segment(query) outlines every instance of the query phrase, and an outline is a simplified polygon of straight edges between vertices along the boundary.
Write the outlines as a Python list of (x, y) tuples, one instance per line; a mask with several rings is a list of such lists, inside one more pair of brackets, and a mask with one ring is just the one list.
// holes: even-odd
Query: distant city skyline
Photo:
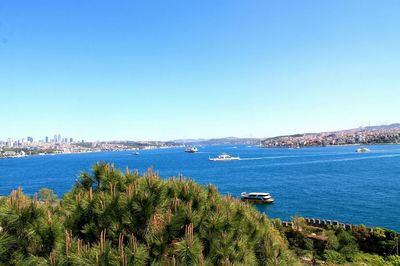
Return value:
[(38, 139), (55, 132), (79, 140), (162, 140), (229, 137), (268, 137), (298, 133), (328, 131), (399, 122), (400, 106), (397, 101), (400, 90), (400, 15), (400, 3), (396, 1), (293, 1), (217, 1), (208, 0), (197, 2), (151, 1), (98, 1), (94, 2), (45, 0), (41, 1), (15, 0), (0, 3), (0, 93), (2, 100), (0, 106), (0, 140), (31, 137)]
[[(47, 135), (43, 137), (33, 137), (30, 135), (25, 136), (27, 137), (14, 137), (10, 136), (4, 139), (0, 138), (0, 142), (8, 142), (6, 141), (20, 142), (24, 143), (25, 142), (31, 142), (29, 143), (38, 142), (49, 143), (53, 142), (54, 143), (69, 142), (73, 142), (74, 138), (62, 136), (60, 133), (51, 136)], [(78, 140), (78, 141), (82, 141), (83, 140)]]
[[(47, 135), (41, 138), (41, 137), (34, 138), (29, 135), (25, 137), (20, 137), (16, 138), (12, 137), (3, 138), (5, 139), (0, 138), (0, 142), (5, 142), (8, 140), (19, 141), (23, 140), (27, 142), (42, 142), (46, 143), (55, 142), (83, 142), (112, 141), (167, 141), (182, 140), (177, 138), (173, 139), (167, 139), (163, 140), (157, 139), (90, 139), (66, 137), (59, 133), (51, 137)], [(214, 138), (227, 138), (231, 137), (244, 138), (253, 138), (264, 139), (272, 137), (276, 137), (280, 136), (310, 133), (320, 133), (347, 130), (378, 126), (384, 126), (398, 124), (400, 123), (390, 123), (386, 124), (372, 125), (369, 123), (368, 125), (356, 127), (335, 129), (324, 131), (317, 131), (297, 132), (293, 132), (286, 134), (270, 136), (262, 136), (258, 137), (250, 136), (252, 137), (231, 135), (227, 136), (219, 136)], [(198, 138), (194, 138), (195, 139), (211, 139), (215, 137), (207, 138), (202, 137)], [(193, 139), (193, 138), (186, 138), (189, 139)]]

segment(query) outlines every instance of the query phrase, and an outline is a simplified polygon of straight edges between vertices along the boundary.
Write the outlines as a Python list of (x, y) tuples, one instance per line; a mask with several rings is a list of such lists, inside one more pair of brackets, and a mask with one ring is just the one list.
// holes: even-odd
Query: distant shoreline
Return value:
[(179, 146), (165, 146), (161, 147), (148, 147), (139, 149), (135, 148), (130, 149), (118, 150), (103, 150), (85, 151), (77, 152), (79, 151), (74, 152), (70, 152), (52, 153), (38, 154), (34, 154), (30, 155), (28, 154), (21, 156), (22, 155), (12, 156), (4, 156), (0, 157), (0, 159), (19, 159), (29, 157), (33, 157), (54, 156), (62, 155), (77, 154), (99, 153), (112, 152), (121, 152), (126, 151), (130, 152), (142, 150), (149, 150), (162, 149), (181, 148), (183, 148)]
[(300, 146), (299, 148), (295, 147), (287, 146), (270, 146), (260, 145), (257, 147), (264, 148), (280, 148), (297, 149), (308, 148), (319, 147), (323, 148), (324, 147), (337, 147), (356, 146), (368, 146), (387, 145), (400, 145), (400, 143), (376, 143), (368, 144), (361, 143), (357, 144), (343, 144), (331, 145), (333, 144), (327, 145), (314, 145)]

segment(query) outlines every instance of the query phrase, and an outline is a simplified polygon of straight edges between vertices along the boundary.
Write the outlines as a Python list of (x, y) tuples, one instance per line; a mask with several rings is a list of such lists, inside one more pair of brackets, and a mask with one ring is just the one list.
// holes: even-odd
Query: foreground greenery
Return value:
[(221, 197), (214, 186), (203, 187), (190, 180), (179, 178), (162, 180), (150, 170), (143, 176), (128, 170), (124, 173), (117, 170), (111, 165), (99, 163), (94, 166), (92, 174), (83, 173), (71, 191), (65, 194), (62, 200), (58, 200), (50, 190), (43, 190), (32, 198), (25, 196), (21, 190), (13, 191), (9, 197), (0, 198), (0, 265), (299, 265), (299, 261), (288, 248), (286, 242), (280, 233), (264, 215), (259, 213), (251, 206), (230, 197)]
[(43, 189), (32, 198), (23, 194), (21, 190), (14, 191), (7, 197), (0, 198), (0, 265), (182, 265), (365, 265), (400, 266), (400, 257), (396, 256), (400, 234), (391, 230), (377, 229), (371, 232), (363, 226), (355, 227), (349, 231), (334, 227), (320, 228), (307, 225), (303, 218), (294, 218), (291, 227), (283, 227), (279, 220), (270, 220), (250, 205), (228, 196), (222, 198), (214, 186), (203, 187), (190, 180), (182, 178), (159, 179), (158, 175), (150, 169), (142, 176), (136, 171), (123, 173), (109, 164), (99, 163), (93, 166), (92, 174), (83, 172), (71, 191), (65, 194), (62, 199), (58, 199), (51, 190)]
[(311, 226), (306, 223), (304, 218), (297, 217), (292, 220), (292, 226), (288, 227), (283, 227), (279, 220), (272, 221), (287, 238), (290, 248), (294, 250), (299, 257), (308, 262), (316, 264), (341, 265), (372, 265), (389, 266), (391, 265), (400, 266), (400, 256), (396, 255), (399, 251), (399, 242), (400, 234), (394, 231), (375, 227), (372, 231), (364, 226), (353, 226), (351, 230), (345, 230), (340, 227), (328, 226), (324, 228)]

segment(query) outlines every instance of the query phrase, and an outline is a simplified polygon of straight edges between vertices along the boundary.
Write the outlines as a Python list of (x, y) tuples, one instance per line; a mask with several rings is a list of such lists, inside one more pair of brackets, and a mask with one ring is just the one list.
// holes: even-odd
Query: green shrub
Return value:
[(338, 252), (334, 250), (325, 250), (324, 255), (324, 259), (328, 262), (337, 263), (341, 264), (346, 262), (346, 260), (344, 256)]
[(394, 266), (400, 266), (400, 256), (396, 255), (391, 255), (393, 256), (389, 256), (387, 259), (387, 262)]
[(392, 265), (384, 260), (381, 256), (373, 254), (370, 254), (359, 252), (353, 256), (353, 262), (358, 263), (365, 263), (366, 265), (375, 266), (387, 266)]
[(326, 248), (327, 249), (337, 250), (339, 247), (339, 241), (336, 235), (335, 236), (335, 231), (331, 230), (325, 230), (324, 233), (324, 235), (328, 237), (327, 241)]

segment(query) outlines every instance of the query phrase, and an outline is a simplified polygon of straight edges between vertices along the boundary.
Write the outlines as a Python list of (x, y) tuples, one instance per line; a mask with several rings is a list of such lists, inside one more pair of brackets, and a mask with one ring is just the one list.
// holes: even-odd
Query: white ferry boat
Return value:
[(210, 161), (227, 161), (236, 160), (240, 160), (240, 157), (239, 156), (235, 157), (233, 157), (225, 153), (224, 153), (220, 155), (217, 155), (219, 156), (213, 158), (209, 158)]
[(194, 153), (198, 152), (198, 149), (195, 147), (190, 147), (192, 148), (188, 148), (184, 151), (190, 153)]
[(241, 200), (244, 201), (252, 202), (257, 203), (270, 203), (274, 202), (274, 200), (269, 193), (261, 192), (253, 192), (249, 193), (243, 192), (241, 194)]
[(367, 148), (363, 147), (364, 148), (359, 148), (355, 151), (358, 153), (364, 153), (369, 152), (371, 151)]

